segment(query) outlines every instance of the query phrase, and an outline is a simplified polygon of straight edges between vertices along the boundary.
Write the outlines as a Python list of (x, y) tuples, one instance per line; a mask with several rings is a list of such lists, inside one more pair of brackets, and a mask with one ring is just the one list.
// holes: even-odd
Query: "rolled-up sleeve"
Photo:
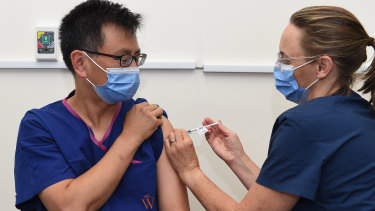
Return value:
[(40, 120), (36, 115), (29, 111), (24, 117), (21, 122), (18, 135), (15, 159), (15, 168), (16, 204), (17, 208), (26, 209), (37, 200), (37, 194), (49, 186), (65, 179), (76, 177), (53, 138)]

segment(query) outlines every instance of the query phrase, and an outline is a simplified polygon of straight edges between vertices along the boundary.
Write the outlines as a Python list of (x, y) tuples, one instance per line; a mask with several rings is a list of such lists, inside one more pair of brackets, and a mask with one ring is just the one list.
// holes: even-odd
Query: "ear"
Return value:
[(317, 72), (317, 78), (319, 79), (323, 79), (327, 77), (331, 72), (333, 68), (333, 61), (331, 57), (324, 55), (325, 56), (321, 56), (318, 60), (317, 58), (317, 62), (319, 66), (319, 68)]
[(75, 50), (71, 52), (70, 56), (73, 68), (74, 68), (75, 72), (78, 77), (86, 78), (87, 76), (85, 62), (85, 56), (83, 52), (78, 50)]

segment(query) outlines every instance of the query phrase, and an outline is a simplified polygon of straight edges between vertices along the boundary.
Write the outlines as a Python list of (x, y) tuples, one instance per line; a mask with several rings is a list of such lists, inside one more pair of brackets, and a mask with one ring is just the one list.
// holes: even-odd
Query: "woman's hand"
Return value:
[(164, 142), (168, 158), (173, 167), (179, 175), (179, 176), (184, 183), (189, 176), (191, 172), (199, 168), (199, 162), (195, 150), (193, 143), (190, 137), (186, 131), (181, 129), (174, 129), (174, 131), (170, 133)]
[[(217, 125), (213, 126), (207, 128), (208, 130), (205, 135), (207, 140), (209, 144), (216, 154), (230, 166), (234, 162), (232, 161), (240, 160), (241, 156), (245, 154), (241, 143), (236, 133), (235, 133), (224, 126), (220, 120), (219, 120)], [(204, 125), (209, 125), (215, 122), (211, 119), (206, 117), (202, 123)]]

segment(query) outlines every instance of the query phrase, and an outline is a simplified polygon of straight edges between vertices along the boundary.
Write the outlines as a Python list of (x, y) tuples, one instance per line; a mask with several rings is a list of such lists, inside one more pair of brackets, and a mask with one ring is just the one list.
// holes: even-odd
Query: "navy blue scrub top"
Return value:
[(301, 197), (293, 210), (375, 210), (375, 113), (368, 102), (353, 91), (350, 96), (332, 96), (317, 98), (289, 110), (280, 115), (276, 121), (273, 129), (267, 158), (262, 167), (257, 183), (278, 191), (297, 195)]
[[(15, 164), (16, 207), (25, 210), (46, 210), (37, 195), (46, 188), (60, 181), (71, 178), (76, 178), (94, 166), (105, 154), (122, 131), (124, 119), (129, 109), (136, 103), (144, 102), (144, 99), (130, 100), (120, 103), (110, 127), (102, 140), (96, 140), (91, 130), (66, 102), (67, 98), (48, 105), (40, 109), (34, 109), (27, 112), (22, 120), (20, 125), (16, 149)], [(125, 210), (158, 210), (156, 188), (157, 184), (156, 163), (163, 149), (163, 135), (160, 126), (150, 138), (143, 142), (137, 151), (123, 178), (114, 193), (101, 209), (102, 211)], [(73, 91), (68, 97), (74, 95)]]

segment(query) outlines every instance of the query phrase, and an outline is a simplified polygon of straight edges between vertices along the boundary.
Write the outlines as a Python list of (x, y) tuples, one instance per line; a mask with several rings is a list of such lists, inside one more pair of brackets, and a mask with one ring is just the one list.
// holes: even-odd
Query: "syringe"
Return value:
[(206, 131), (207, 133), (207, 127), (216, 125), (219, 123), (214, 123), (200, 127), (189, 130), (187, 130), (188, 134), (190, 134), (195, 131), (198, 131), (200, 135), (201, 133), (201, 135), (204, 134)]

